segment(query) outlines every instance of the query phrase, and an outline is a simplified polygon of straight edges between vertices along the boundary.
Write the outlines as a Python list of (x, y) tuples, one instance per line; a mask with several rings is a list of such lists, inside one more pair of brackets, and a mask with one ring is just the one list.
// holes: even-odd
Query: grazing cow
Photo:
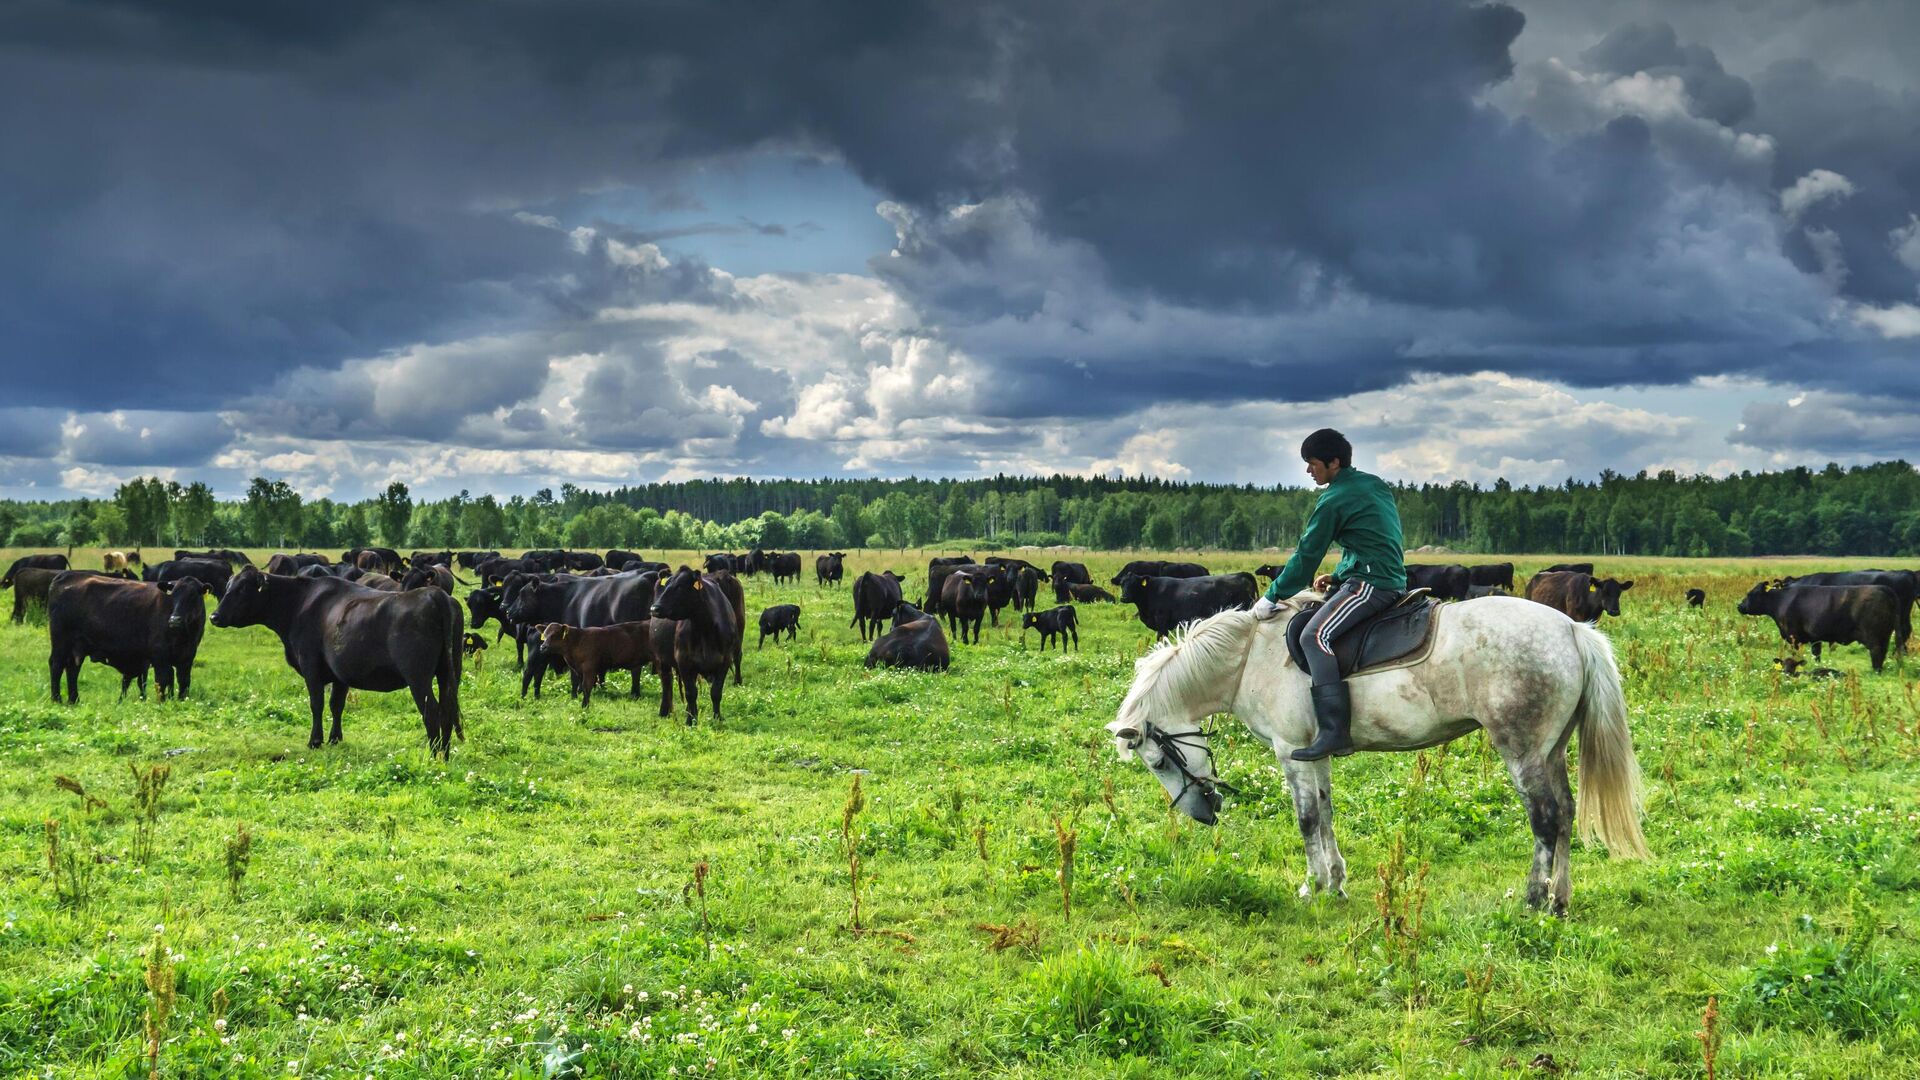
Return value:
[(950, 649), (938, 619), (903, 601), (898, 604), (891, 628), (875, 640), (865, 661), (865, 665), (869, 670), (877, 665), (908, 668), (926, 671), (946, 671), (950, 665)]
[(564, 552), (558, 549), (547, 549), (545, 550), (530, 550), (523, 553), (520, 559), (529, 571), (539, 573), (555, 572), (563, 567)]
[(616, 568), (619, 573), (667, 573), (672, 569), (668, 563), (635, 558), (627, 560)]
[(36, 607), (44, 610), (53, 580), (63, 574), (139, 582), (140, 577), (131, 570), (125, 569), (113, 572), (77, 570), (56, 570), (37, 568), (27, 568), (19, 571), (15, 579), (12, 619), (15, 624), (23, 623), (29, 610)]
[(645, 561), (641, 553), (615, 548), (607, 550), (603, 557), (603, 565), (617, 569), (622, 568), (630, 561)]
[(325, 555), (303, 553), (297, 554), (276, 553), (269, 558), (266, 569), (267, 573), (285, 576), (293, 576), (302, 569), (312, 566), (329, 566), (333, 564)]
[(177, 548), (173, 554), (173, 559), (214, 559), (226, 561), (237, 570), (241, 567), (254, 565), (252, 560), (242, 552), (231, 549), (212, 549), (201, 552), (196, 552)]
[(189, 577), (197, 579), (216, 597), (224, 594), (233, 573), (231, 564), (223, 560), (188, 559), (166, 561), (151, 569), (153, 573), (152, 582), (159, 584), (169, 584)]
[(637, 699), (640, 695), (642, 673), (654, 661), (651, 620), (618, 623), (604, 627), (580, 628), (548, 623), (540, 637), (544, 653), (561, 660), (571, 673), (573, 685), (578, 689), (583, 709), (589, 706), (592, 693), (606, 672), (625, 669), (631, 676), (630, 697)]
[(1689, 588), (1684, 596), (1689, 607), (1698, 608), (1703, 606), (1706, 598), (1705, 590), (1698, 588)]
[[(678, 676), (686, 704), (688, 725), (697, 721), (697, 679), (707, 679), (715, 724), (722, 720), (721, 705), (727, 670), (733, 665), (738, 679), (738, 659), (743, 649), (743, 610), (727, 594), (740, 588), (730, 575), (705, 575), (683, 566), (664, 582), (655, 595), (651, 611), (656, 655), (661, 655), (663, 642), (671, 644), (672, 668)], [(667, 667), (662, 664), (661, 716), (671, 715), (672, 691)]]
[(459, 707), (464, 622), (459, 605), (448, 595), (432, 589), (377, 595), (346, 581), (277, 576), (250, 567), (233, 580), (212, 616), (215, 627), (269, 626), (283, 642), (285, 658), (307, 685), (312, 721), (309, 748), (321, 747), (323, 700), (331, 686), (332, 743), (342, 741), (341, 718), (349, 688), (380, 692), (408, 689), (421, 716), (431, 753), (446, 759), (455, 733), (464, 738)]
[(349, 582), (367, 589), (384, 592), (396, 592), (403, 591), (399, 581), (384, 573), (366, 572), (355, 566), (310, 566), (301, 569), (295, 576), (312, 579), (332, 578)]
[(463, 569), (474, 570), (490, 559), (501, 558), (501, 552), (494, 550), (484, 551), (461, 551), (454, 556), (453, 562)]
[(1491, 596), (1506, 596), (1511, 595), (1506, 589), (1496, 584), (1476, 585), (1468, 586), (1467, 599), (1476, 599)]
[(143, 564), (143, 559), (140, 550), (136, 549), (130, 552), (116, 551), (107, 551), (102, 554), (103, 570), (110, 573), (126, 569), (132, 565)]
[(984, 565), (1005, 567), (1010, 579), (1017, 579), (1018, 573), (1021, 569), (1033, 569), (1039, 581), (1050, 581), (1050, 575), (1045, 571), (1040, 570), (1038, 566), (1023, 559), (997, 556), (991, 556), (984, 560)]
[(974, 565), (976, 561), (969, 555), (958, 555), (960, 556), (932, 557), (929, 561), (929, 567), (948, 566)]
[(802, 569), (802, 561), (799, 553), (771, 553), (766, 558), (766, 565), (776, 583), (799, 580)]
[[(379, 547), (359, 547), (343, 552), (339, 562), (357, 567), (365, 571), (392, 574), (412, 565), (412, 561), (402, 557), (395, 549)], [(414, 553), (430, 555), (434, 553)]]
[(507, 616), (500, 587), (486, 587), (472, 590), (467, 596), (466, 603), (469, 611), (471, 627), (476, 631), (488, 620), (495, 620), (499, 623), (495, 642), (510, 633), (516, 641), (516, 665), (525, 666), (526, 637), (521, 626)]
[(1117, 586), (1125, 584), (1124, 579), (1130, 576), (1181, 578), (1196, 578), (1209, 576), (1207, 569), (1199, 564), (1153, 560), (1136, 560), (1128, 563), (1114, 576), (1110, 583)]
[(1076, 562), (1056, 561), (1051, 565), (1051, 580), (1057, 590), (1063, 579), (1070, 584), (1092, 584), (1091, 574), (1085, 564)]
[(1899, 595), (1885, 585), (1795, 585), (1780, 587), (1764, 581), (1756, 584), (1736, 607), (1740, 614), (1752, 617), (1771, 616), (1783, 641), (1791, 645), (1809, 644), (1817, 661), (1822, 643), (1843, 644), (1858, 643), (1867, 648), (1873, 670), (1880, 671), (1898, 625)]
[(739, 572), (749, 575), (755, 575), (768, 569), (768, 553), (756, 545), (738, 562)]
[(1022, 618), (1022, 639), (1027, 629), (1039, 629), (1041, 636), (1042, 651), (1046, 650), (1053, 636), (1059, 636), (1064, 653), (1068, 637), (1072, 639), (1074, 650), (1078, 651), (1077, 620), (1076, 609), (1070, 606), (1062, 606), (1045, 612), (1028, 611)]
[(759, 620), (760, 638), (757, 648), (763, 648), (766, 637), (774, 636), (777, 644), (780, 634), (784, 631), (790, 640), (796, 640), (801, 610), (798, 605), (788, 604), (768, 606), (760, 613)]
[(1059, 584), (1056, 580), (1056, 598), (1058, 602), (1065, 603), (1070, 601), (1080, 603), (1115, 603), (1115, 596), (1097, 585), (1072, 583), (1065, 586), (1066, 596), (1059, 595), (1058, 588)]
[(409, 590), (427, 587), (437, 588), (451, 595), (456, 584), (465, 585), (469, 583), (458, 580), (446, 566), (435, 564), (424, 566), (417, 566), (407, 572), (399, 581), (401, 590)]
[(1227, 610), (1246, 610), (1253, 605), (1260, 589), (1253, 574), (1242, 572), (1194, 578), (1126, 575), (1121, 585), (1120, 601), (1135, 604), (1139, 620), (1161, 638), (1181, 625)]
[(1546, 568), (1542, 573), (1566, 572), (1571, 573), (1582, 573), (1590, 576), (1594, 575), (1594, 564), (1590, 562), (1572, 563), (1555, 564)]
[(942, 581), (940, 597), (940, 612), (946, 614), (949, 632), (957, 634), (962, 643), (978, 643), (981, 626), (988, 608), (989, 577), (988, 568), (980, 566), (942, 567), (948, 572)]
[(1895, 648), (1903, 652), (1912, 633), (1911, 608), (1916, 600), (1916, 585), (1920, 584), (1914, 571), (1867, 570), (1863, 571), (1818, 573), (1782, 579), (1782, 584), (1789, 587), (1805, 585), (1824, 586), (1853, 586), (1880, 585), (1893, 591), (1899, 603), (1895, 629)]
[[(457, 556), (450, 549), (438, 551), (414, 551), (409, 554), (403, 564), (406, 568), (437, 565), (451, 568), (454, 564)], [(461, 553), (465, 554), (478, 554), (476, 553)]]
[(24, 569), (41, 569), (58, 571), (68, 569), (70, 564), (67, 556), (60, 554), (26, 555), (15, 560), (0, 582), (0, 589), (11, 587), (18, 572)]
[(882, 622), (892, 619), (896, 610), (902, 602), (901, 580), (890, 571), (878, 575), (870, 571), (861, 573), (852, 586), (854, 615), (849, 625), (859, 627), (863, 642), (879, 636)]
[(474, 671), (478, 674), (482, 669), (483, 653), (489, 649), (489, 645), (482, 635), (470, 631), (463, 634), (462, 643), (462, 651), (464, 656), (472, 662)]
[(48, 596), (50, 682), (53, 701), (60, 702), (60, 677), (65, 674), (68, 703), (77, 703), (77, 678), (85, 659), (107, 664), (122, 674), (121, 700), (132, 682), (138, 681), (142, 700), (146, 697), (148, 671), (151, 667), (162, 701), (172, 695), (177, 677), (180, 699), (189, 696), (194, 658), (204, 632), (206, 586), (195, 578), (159, 585), (95, 575), (91, 572), (61, 573), (51, 584)]
[(1483, 564), (1467, 566), (1471, 586), (1498, 586), (1510, 592), (1515, 588), (1515, 570), (1513, 562), (1491, 564)]
[(844, 552), (833, 552), (817, 556), (816, 562), (817, 585), (837, 584), (842, 581), (844, 573), (843, 561), (845, 557)]
[(1472, 579), (1468, 568), (1460, 564), (1439, 565), (1407, 564), (1406, 568), (1408, 589), (1426, 588), (1435, 599), (1446, 600), (1464, 600), (1468, 598)]
[(1015, 570), (1012, 582), (1012, 604), (1016, 611), (1032, 611), (1035, 607), (1042, 573), (1028, 564)]
[(605, 565), (601, 557), (596, 553), (567, 551), (561, 553), (560, 567), (578, 573), (590, 572), (599, 569)]
[(711, 573), (725, 571), (741, 574), (745, 573), (745, 556), (726, 553), (714, 553), (706, 556), (702, 566), (705, 572)]
[(474, 571), (480, 576), (482, 586), (493, 586), (503, 584), (505, 579), (512, 574), (527, 574), (544, 572), (525, 560), (495, 556), (478, 564)]
[(1525, 594), (1526, 599), (1554, 608), (1578, 622), (1595, 623), (1603, 613), (1619, 618), (1621, 594), (1633, 586), (1633, 581), (1620, 582), (1613, 579), (1594, 579), (1590, 574), (1568, 571), (1541, 571), (1529, 580)]

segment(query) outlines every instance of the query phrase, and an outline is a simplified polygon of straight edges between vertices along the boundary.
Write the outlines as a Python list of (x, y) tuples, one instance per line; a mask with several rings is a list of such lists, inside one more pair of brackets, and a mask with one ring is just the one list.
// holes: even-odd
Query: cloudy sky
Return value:
[(1920, 457), (1920, 7), (1900, 0), (1454, 0), (777, 3), (593, 0), (488, 3), (0, 0), (0, 495), (102, 494), (135, 474), (204, 479), (231, 495), (254, 473), (287, 477), (308, 494), (359, 498), (397, 477), (425, 494), (702, 477), (1118, 471), (1214, 481), (1299, 482), (1298, 439), (1329, 423), (1354, 437), (1360, 464), (1404, 480), (1553, 482), (1610, 468), (1709, 471)]

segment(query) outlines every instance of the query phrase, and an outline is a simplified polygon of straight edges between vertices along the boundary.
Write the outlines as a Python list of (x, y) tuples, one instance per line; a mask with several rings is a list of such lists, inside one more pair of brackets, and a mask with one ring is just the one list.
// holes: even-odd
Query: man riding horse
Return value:
[[(1257, 619), (1270, 620), (1281, 612), (1278, 603), (1311, 586), (1330, 595), (1306, 625), (1304, 650), (1312, 681), (1311, 697), (1317, 724), (1314, 742), (1291, 753), (1294, 760), (1309, 761), (1352, 754), (1350, 694), (1335, 657), (1333, 641), (1397, 602), (1407, 587), (1401, 523), (1392, 491), (1382, 479), (1352, 467), (1349, 439), (1333, 429), (1318, 429), (1305, 439), (1299, 451), (1315, 484), (1324, 488), (1314, 506), (1298, 547), (1251, 612)], [(1338, 544), (1344, 552), (1333, 573), (1313, 577), (1330, 544)]]

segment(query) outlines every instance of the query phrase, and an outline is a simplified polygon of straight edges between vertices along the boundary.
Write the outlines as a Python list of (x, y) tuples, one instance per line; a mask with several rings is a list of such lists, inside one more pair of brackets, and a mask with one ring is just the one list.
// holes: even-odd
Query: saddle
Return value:
[[(1409, 591), (1394, 605), (1381, 611), (1334, 640), (1334, 653), (1342, 678), (1424, 663), (1433, 648), (1439, 603), (1427, 594), (1430, 590), (1423, 588)], [(1303, 603), (1286, 630), (1288, 650), (1296, 666), (1306, 669), (1303, 635), (1312, 614), (1324, 605), (1322, 601)]]

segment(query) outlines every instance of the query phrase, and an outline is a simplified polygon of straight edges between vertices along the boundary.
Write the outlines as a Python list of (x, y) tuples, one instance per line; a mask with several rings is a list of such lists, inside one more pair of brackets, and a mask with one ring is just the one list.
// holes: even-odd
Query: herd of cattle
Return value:
[[(15, 589), (14, 622), (37, 604), (47, 610), (52, 697), (76, 702), (80, 667), (89, 658), (120, 672), (122, 698), (136, 681), (144, 698), (150, 671), (162, 697), (187, 696), (212, 594), (215, 627), (267, 626), (308, 688), (313, 748), (322, 745), (323, 710), (332, 713), (330, 741), (339, 742), (347, 690), (410, 691), (434, 752), (444, 756), (462, 729), (458, 697), (463, 658), (487, 645), (473, 630), (496, 621), (495, 643), (511, 635), (522, 670), (521, 694), (539, 697), (545, 676), (565, 673), (584, 708), (609, 672), (626, 671), (636, 699), (648, 668), (660, 675), (660, 716), (671, 716), (677, 678), (690, 724), (698, 719), (697, 683), (706, 680), (713, 716), (719, 720), (726, 678), (740, 685), (747, 618), (742, 577), (768, 573), (776, 583), (798, 582), (803, 561), (798, 553), (709, 554), (700, 570), (647, 559), (633, 551), (534, 550), (513, 558), (496, 551), (417, 551), (405, 556), (390, 548), (357, 548), (335, 560), (320, 554), (274, 554), (262, 569), (234, 550), (176, 551), (172, 559), (146, 565), (138, 553), (107, 552), (100, 571), (72, 570), (65, 555), (30, 555), (15, 561), (0, 586)], [(871, 646), (865, 665), (941, 671), (951, 666), (950, 635), (977, 644), (984, 621), (996, 626), (1007, 607), (1040, 634), (1041, 648), (1079, 646), (1077, 604), (1126, 602), (1158, 637), (1217, 611), (1249, 608), (1279, 567), (1215, 575), (1196, 562), (1130, 561), (1101, 589), (1082, 562), (1055, 561), (1046, 569), (1017, 557), (934, 557), (918, 604), (908, 601), (906, 576), (891, 570), (862, 573), (851, 581), (853, 626)], [(1920, 576), (1912, 569), (1811, 574), (1760, 582), (1737, 605), (1741, 615), (1771, 617), (1790, 646), (1861, 643), (1878, 672), (1890, 647), (1905, 652)], [(1596, 576), (1592, 563), (1554, 565), (1530, 577), (1519, 594), (1585, 622), (1620, 613), (1621, 596), (1635, 583)], [(1409, 586), (1442, 601), (1515, 593), (1514, 564), (1409, 566)], [(801, 607), (782, 602), (759, 612), (759, 641), (797, 637)], [(829, 552), (813, 560), (819, 586), (843, 584), (845, 552)], [(1057, 607), (1040, 610), (1043, 586), (1050, 587)], [(1706, 593), (1692, 588), (1688, 605), (1703, 606)], [(455, 586), (469, 587), (463, 613)]]

